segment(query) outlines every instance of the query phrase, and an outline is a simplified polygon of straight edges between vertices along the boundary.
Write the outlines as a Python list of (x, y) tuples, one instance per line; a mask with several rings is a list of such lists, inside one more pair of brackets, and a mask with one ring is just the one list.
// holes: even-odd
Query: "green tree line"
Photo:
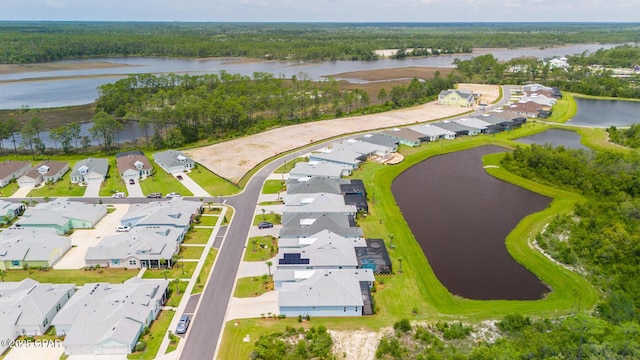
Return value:
[[(466, 52), (476, 48), (498, 47), (509, 48), (533, 46), (546, 47), (577, 43), (620, 43), (640, 41), (640, 27), (636, 24), (574, 24), (496, 23), (492, 24), (472, 23), (354, 23), (173, 23), (51, 22), (5, 22), (0, 22), (0, 63), (34, 63), (77, 58), (115, 56), (225, 57), (241, 57), (294, 60), (371, 60), (377, 58), (373, 50), (391, 48), (436, 49), (436, 53)], [(416, 52), (425, 57), (429, 52)]]

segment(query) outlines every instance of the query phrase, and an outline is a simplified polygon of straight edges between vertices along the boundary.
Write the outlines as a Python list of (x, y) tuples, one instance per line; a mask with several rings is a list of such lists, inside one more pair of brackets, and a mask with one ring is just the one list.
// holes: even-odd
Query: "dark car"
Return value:
[(162, 194), (160, 193), (151, 193), (147, 195), (147, 198), (162, 198)]
[(183, 177), (181, 175), (177, 175), (176, 178), (179, 180), (183, 180)]
[(182, 315), (176, 328), (175, 334), (185, 334), (187, 330), (190, 323), (190, 319), (189, 315)]
[(129, 184), (133, 185), (134, 183), (135, 185), (135, 180), (133, 179), (129, 179)]
[(259, 223), (258, 224), (258, 228), (261, 229), (272, 228), (273, 226), (274, 225), (270, 222), (266, 222), (264, 221)]

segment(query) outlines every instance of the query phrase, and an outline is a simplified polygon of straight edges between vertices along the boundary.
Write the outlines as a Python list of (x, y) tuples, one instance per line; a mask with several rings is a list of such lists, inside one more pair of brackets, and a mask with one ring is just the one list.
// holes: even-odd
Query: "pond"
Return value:
[(555, 147), (562, 146), (569, 149), (576, 149), (589, 150), (589, 148), (580, 143), (581, 136), (574, 131), (559, 129), (549, 129), (537, 134), (517, 139), (514, 141), (525, 144), (536, 144), (540, 145), (549, 144)]
[(615, 126), (620, 127), (640, 123), (640, 102), (619, 100), (609, 100), (587, 99), (575, 97), (577, 105), (577, 113), (571, 120), (567, 121), (567, 125), (598, 127), (607, 128), (611, 126)]
[(508, 252), (505, 243), (506, 237), (524, 217), (544, 209), (550, 204), (551, 199), (497, 179), (487, 174), (482, 165), (481, 159), (483, 155), (507, 151), (497, 146), (484, 146), (459, 152), (433, 157), (413, 166), (394, 180), (392, 187), (393, 194), (411, 230), (426, 256), (437, 278), (451, 293), (468, 299), (487, 300), (501, 299), (510, 300), (533, 300), (542, 298), (549, 290), (537, 277), (514, 260)]

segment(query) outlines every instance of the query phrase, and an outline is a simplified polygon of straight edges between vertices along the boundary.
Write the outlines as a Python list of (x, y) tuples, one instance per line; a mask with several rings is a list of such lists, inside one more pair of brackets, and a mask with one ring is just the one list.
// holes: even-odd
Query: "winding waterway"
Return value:
[(392, 191), (405, 219), (427, 258), (436, 276), (451, 293), (465, 298), (483, 300), (499, 299), (514, 300), (533, 300), (542, 298), (549, 290), (538, 278), (513, 259), (506, 249), (505, 240), (507, 236), (523, 218), (547, 207), (552, 199), (497, 179), (487, 174), (482, 165), (481, 159), (483, 155), (507, 151), (497, 146), (483, 146), (463, 151), (437, 156), (426, 160), (410, 168), (393, 181)]
[[(60, 107), (93, 103), (98, 96), (97, 87), (104, 84), (114, 82), (130, 74), (153, 73), (178, 73), (201, 74), (219, 73), (220, 71), (251, 76), (254, 72), (263, 72), (289, 78), (294, 75), (320, 81), (332, 75), (355, 71), (384, 69), (404, 67), (454, 67), (453, 62), (456, 58), (463, 60), (469, 59), (474, 56), (491, 53), (500, 61), (520, 57), (536, 57), (542, 59), (610, 48), (616, 44), (579, 44), (569, 46), (556, 48), (478, 49), (472, 54), (443, 55), (421, 58), (389, 59), (370, 61), (283, 62), (279, 61), (247, 61), (236, 59), (186, 59), (164, 58), (101, 58), (82, 60), (65, 61), (65, 63), (102, 62), (124, 65), (120, 67), (110, 67), (95, 69), (30, 72), (0, 75), (0, 109), (16, 109), (25, 106), (32, 108)], [(362, 80), (345, 79), (354, 83)]]

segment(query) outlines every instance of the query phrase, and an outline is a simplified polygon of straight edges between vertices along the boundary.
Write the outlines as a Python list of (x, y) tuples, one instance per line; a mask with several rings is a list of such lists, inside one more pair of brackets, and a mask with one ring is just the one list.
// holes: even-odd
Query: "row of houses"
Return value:
[[(0, 163), (0, 188), (15, 180), (20, 187), (36, 187), (43, 183), (54, 183), (60, 180), (69, 170), (69, 164), (66, 162), (46, 160), (34, 166), (28, 161), (16, 161), (6, 160)], [(87, 158), (77, 162), (71, 171), (70, 182), (76, 184), (101, 183), (109, 176), (109, 160), (102, 158)], [(153, 166), (143, 152), (137, 151), (125, 152), (116, 154), (116, 164), (123, 180), (133, 179), (137, 180), (153, 174)], [(154, 162), (167, 173), (172, 174), (188, 171), (195, 167), (195, 162), (183, 153), (176, 150), (168, 150), (152, 154)]]
[(202, 202), (185, 200), (181, 198), (173, 198), (169, 201), (156, 201), (145, 204), (131, 204), (127, 213), (121, 218), (120, 223), (122, 227), (129, 230), (105, 237), (95, 246), (88, 249), (85, 258), (87, 266), (96, 266), (116, 268), (164, 268), (173, 266), (180, 247), (195, 217), (202, 213)]
[[(0, 336), (7, 340), (13, 340), (20, 336), (37, 336), (45, 334), (50, 327), (54, 325), (57, 336), (66, 336), (62, 343), (65, 355), (104, 355), (127, 354), (132, 352), (141, 334), (156, 318), (168, 296), (168, 280), (147, 280), (134, 277), (121, 284), (99, 283), (89, 283), (77, 288), (72, 284), (41, 284), (34, 280), (28, 278), (19, 282), (0, 282)], [(11, 341), (3, 341), (0, 345), (0, 353), (6, 351)]]
[(530, 84), (524, 86), (520, 89), (510, 89), (512, 103), (505, 109), (518, 115), (530, 118), (546, 118), (550, 116), (553, 106), (562, 95), (560, 91), (557, 87), (548, 87), (538, 84)]
[(346, 180), (339, 177), (289, 177), (282, 216), (282, 227), (279, 233), (279, 251), (275, 261), (274, 286), (278, 293), (279, 313), (289, 316), (361, 316), (373, 313), (373, 302), (370, 290), (374, 280), (374, 273), (391, 272), (391, 263), (382, 240), (365, 239), (360, 228), (355, 223), (357, 212), (368, 212), (366, 188), (361, 180)]

